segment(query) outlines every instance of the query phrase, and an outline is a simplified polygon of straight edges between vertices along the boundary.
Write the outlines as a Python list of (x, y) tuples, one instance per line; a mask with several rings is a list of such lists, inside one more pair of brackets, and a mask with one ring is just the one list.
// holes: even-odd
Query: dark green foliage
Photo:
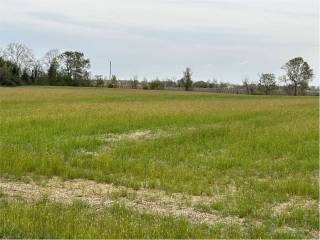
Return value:
[(48, 70), (47, 76), (49, 85), (58, 85), (59, 82), (58, 81), (59, 74), (58, 71), (58, 65), (59, 67), (57, 60), (54, 60), (50, 65), (49, 69)]
[(83, 53), (75, 51), (67, 51), (62, 54), (59, 57), (60, 62), (61, 66), (61, 72), (63, 75), (64, 82), (63, 85), (76, 86), (88, 86), (90, 85), (89, 78), (89, 74), (88, 70), (90, 67), (90, 60), (85, 58)]
[(17, 65), (0, 57), (0, 86), (15, 86), (20, 85), (19, 73), (19, 69)]

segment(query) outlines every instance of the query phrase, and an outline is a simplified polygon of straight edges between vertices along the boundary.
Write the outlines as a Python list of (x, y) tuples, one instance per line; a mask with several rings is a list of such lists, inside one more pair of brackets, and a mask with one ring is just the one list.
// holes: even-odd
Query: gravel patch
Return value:
[(180, 194), (182, 193), (168, 194), (163, 191), (158, 190), (142, 189), (136, 190), (121, 186), (117, 186), (110, 184), (98, 183), (93, 181), (80, 179), (67, 181), (63, 181), (59, 178), (55, 177), (46, 182), (41, 184), (9, 181), (5, 179), (0, 179), (0, 191), (9, 198), (21, 198), (27, 201), (35, 201), (40, 200), (44, 197), (51, 201), (61, 202), (66, 204), (70, 204), (77, 200), (83, 201), (94, 207), (99, 208), (110, 206), (115, 203), (119, 203), (140, 212), (154, 213), (164, 215), (169, 215), (179, 217), (184, 217), (193, 223), (215, 224), (217, 223), (238, 224), (242, 224), (245, 220), (234, 216), (222, 216), (219, 212), (213, 211), (209, 213), (196, 210), (194, 206), (200, 203), (208, 204), (220, 197), (195, 196)]

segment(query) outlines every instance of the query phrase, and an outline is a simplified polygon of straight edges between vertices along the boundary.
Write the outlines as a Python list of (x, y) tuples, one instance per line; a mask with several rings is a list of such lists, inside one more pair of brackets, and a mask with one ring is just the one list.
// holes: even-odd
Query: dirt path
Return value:
[(58, 178), (51, 178), (48, 182), (41, 184), (9, 181), (5, 179), (0, 179), (0, 192), (10, 198), (15, 198), (20, 197), (28, 201), (36, 201), (46, 196), (50, 201), (54, 201), (69, 204), (76, 200), (81, 200), (99, 209), (116, 203), (120, 203), (139, 212), (144, 212), (183, 217), (194, 223), (216, 224), (217, 223), (231, 223), (242, 224), (244, 219), (233, 216), (223, 216), (217, 212), (213, 211), (209, 213), (200, 211), (195, 208), (199, 204), (208, 204), (218, 198), (210, 197), (184, 195), (179, 193), (168, 195), (163, 191), (146, 189), (134, 190), (130, 188), (116, 186), (109, 184), (97, 183), (93, 181), (78, 179), (79, 180), (63, 181)]

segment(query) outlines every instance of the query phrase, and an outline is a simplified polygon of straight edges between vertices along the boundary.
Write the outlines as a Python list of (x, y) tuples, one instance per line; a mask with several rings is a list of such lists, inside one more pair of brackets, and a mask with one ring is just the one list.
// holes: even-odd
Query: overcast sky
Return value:
[[(319, 11), (318, 0), (176, 0), (0, 0), (0, 47), (4, 48), (9, 42), (21, 42), (27, 44), (40, 59), (47, 50), (56, 48), (60, 50), (80, 50), (91, 60), (93, 74), (108, 74), (108, 61), (112, 60), (114, 73), (123, 79), (135, 76), (151, 78), (181, 77), (182, 71), (188, 66), (192, 68), (194, 79), (206, 80), (215, 78), (219, 80), (238, 83), (247, 76), (256, 81), (258, 72), (274, 72), (278, 75), (282, 73), (280, 67), (290, 58), (301, 56), (307, 60), (315, 70), (316, 75), (319, 76)], [(317, 84), (318, 79), (314, 79), (313, 84)]]

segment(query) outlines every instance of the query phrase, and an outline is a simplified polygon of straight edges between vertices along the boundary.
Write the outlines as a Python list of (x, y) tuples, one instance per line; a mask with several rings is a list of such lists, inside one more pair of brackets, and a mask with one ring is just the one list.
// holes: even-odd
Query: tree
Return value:
[(307, 62), (306, 63), (302, 57), (297, 57), (288, 61), (282, 68), (282, 69), (286, 71), (286, 75), (282, 79), (294, 88), (294, 94), (296, 97), (297, 93), (297, 89), (300, 88), (304, 88), (306, 87), (313, 76), (313, 71)]
[(58, 57), (61, 62), (62, 73), (64, 74), (64, 77), (67, 85), (73, 85), (78, 86), (89, 85), (89, 73), (88, 71), (90, 67), (90, 60), (84, 57), (84, 54), (80, 52), (74, 51), (67, 51), (65, 52)]
[(207, 88), (208, 87), (208, 83), (204, 81), (198, 81), (196, 82), (192, 85), (196, 88)]
[(103, 76), (101, 75), (95, 75), (96, 87), (104, 87), (104, 83)]
[(28, 84), (26, 85), (30, 84), (30, 77), (28, 72), (26, 68), (25, 68), (22, 73), (21, 78), (21, 80), (23, 84)]
[(250, 86), (248, 85), (250, 85), (249, 80), (249, 78), (245, 77), (243, 80), (243, 86), (245, 87), (246, 91), (246, 92), (249, 96), (251, 92), (250, 90)]
[[(149, 89), (148, 80), (146, 77), (144, 77), (141, 83), (142, 90), (143, 89), (145, 90)], [(136, 85), (138, 89), (139, 82), (140, 81), (136, 80), (137, 81), (137, 85)]]
[(5, 52), (4, 49), (0, 48), (0, 58), (4, 59), (6, 57), (4, 56)]
[(213, 88), (218, 88), (219, 86), (218, 80), (214, 78), (213, 78), (211, 82), (210, 81), (210, 86), (208, 87)]
[(50, 64), (47, 74), (48, 81), (49, 85), (58, 85), (58, 78), (59, 74), (58, 72), (59, 64), (57, 60), (58, 59), (54, 59)]
[(47, 71), (54, 62), (58, 62), (59, 54), (60, 56), (59, 50), (55, 49), (51, 49), (53, 50), (50, 50), (46, 53), (42, 59), (42, 61), (44, 65), (46, 68)]
[(37, 60), (35, 61), (34, 62), (31, 70), (30, 83), (33, 84), (39, 84), (44, 73), (43, 68), (41, 61)]
[(149, 89), (154, 90), (160, 90), (164, 89), (164, 85), (163, 82), (161, 82), (158, 78), (154, 80), (153, 79), (150, 83), (149, 81)]
[(192, 77), (192, 73), (190, 68), (186, 68), (186, 69), (183, 74), (184, 75), (182, 79), (181, 78), (181, 82), (187, 92), (188, 91), (192, 88), (192, 86), (193, 83), (191, 78)]
[(168, 78), (164, 80), (163, 81), (164, 88), (173, 88), (177, 86), (175, 85), (177, 85), (175, 80), (172, 80), (175, 78), (169, 79), (171, 78)]
[(132, 89), (137, 89), (139, 84), (139, 81), (135, 79), (135, 80), (132, 81), (131, 86)]
[(307, 81), (302, 81), (299, 88), (300, 88), (300, 91), (302, 95), (305, 95), (306, 91), (309, 87), (309, 85)]
[(15, 64), (11, 62), (4, 59), (5, 58), (0, 57), (0, 86), (15, 86), (20, 85), (19, 70), (18, 66)]
[(250, 81), (248, 77), (245, 77), (243, 80), (243, 85), (245, 88), (247, 94), (250, 95), (254, 94), (256, 87), (256, 83), (252, 81)]
[(266, 95), (269, 95), (273, 89), (274, 90), (276, 87), (276, 79), (274, 74), (272, 73), (263, 73), (259, 75), (261, 76), (260, 77), (258, 85), (259, 89), (260, 89), (265, 92)]
[(3, 52), (4, 58), (9, 61), (17, 65), (20, 70), (21, 72), (22, 70), (23, 69), (29, 69), (32, 65), (34, 61), (34, 56), (32, 50), (25, 45), (20, 43), (10, 43), (7, 47)]
[(118, 86), (118, 81), (116, 76), (114, 75), (113, 74), (110, 80), (110, 83), (108, 84), (108, 88), (117, 88)]

